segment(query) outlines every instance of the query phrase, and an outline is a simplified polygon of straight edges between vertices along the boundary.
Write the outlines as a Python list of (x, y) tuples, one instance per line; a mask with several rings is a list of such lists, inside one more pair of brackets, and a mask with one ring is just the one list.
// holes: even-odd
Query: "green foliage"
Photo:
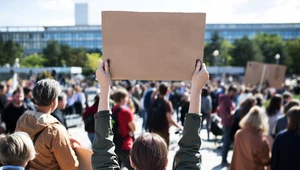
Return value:
[(295, 74), (300, 74), (300, 66), (299, 62), (300, 52), (300, 39), (298, 39), (296, 40), (288, 41), (286, 44), (286, 48), (288, 56), (289, 56), (289, 60), (288, 64), (289, 72)]
[(254, 37), (254, 42), (257, 44), (261, 51), (263, 56), (264, 56), (264, 62), (267, 63), (275, 64), (276, 62), (275, 56), (276, 54), (280, 54), (280, 58), (279, 63), (282, 64), (287, 64), (288, 62), (288, 60), (286, 52), (284, 48), (284, 43), (282, 39), (279, 35), (275, 34), (257, 34), (255, 38)]
[(24, 50), (22, 46), (13, 42), (14, 41), (10, 40), (4, 43), (0, 41), (0, 66), (5, 64), (7, 63), (11, 65), (13, 65), (15, 61), (16, 58), (21, 58), (23, 56), (23, 52)]
[(57, 41), (49, 41), (46, 48), (43, 51), (43, 55), (46, 60), (45, 66), (76, 66), (85, 67), (87, 63), (87, 59), (86, 52), (84, 48), (73, 48), (65, 44), (60, 45)]
[(92, 54), (87, 54), (87, 59), (88, 59), (86, 67), (90, 68), (95, 71), (98, 67), (99, 65), (99, 59), (102, 59), (102, 56), (98, 53), (90, 53)]
[(206, 65), (210, 66), (214, 66), (215, 62), (215, 57), (214, 59), (213, 55), (214, 50), (219, 50), (221, 55), (221, 53), (220, 48), (221, 50), (221, 44), (223, 40), (222, 37), (220, 37), (218, 32), (214, 32), (211, 38), (211, 41), (209, 43), (205, 44), (204, 53), (204, 61), (206, 64)]
[(52, 76), (50, 72), (47, 72), (45, 71), (40, 73), (38, 78), (41, 80), (41, 79), (52, 78)]
[(221, 66), (228, 66), (232, 64), (233, 60), (233, 59), (229, 52), (232, 50), (233, 46), (233, 45), (228, 42), (227, 40), (223, 40), (221, 43), (220, 50), (220, 55), (218, 57), (218, 65)]
[(232, 65), (235, 66), (246, 66), (247, 62), (250, 61), (257, 61), (261, 62), (263, 61), (263, 57), (262, 55), (259, 47), (255, 45), (255, 44), (252, 40), (245, 36), (241, 39), (238, 39), (234, 41), (232, 50), (230, 52), (231, 55), (234, 59)]
[(23, 67), (43, 67), (46, 60), (42, 55), (38, 54), (34, 53), (36, 54), (32, 54), (21, 59), (20, 62), (20, 66)]
[(49, 41), (47, 44), (46, 48), (43, 49), (43, 55), (46, 60), (45, 65), (46, 66), (62, 66), (62, 61), (60, 57), (61, 52), (60, 45), (56, 42), (58, 41)]

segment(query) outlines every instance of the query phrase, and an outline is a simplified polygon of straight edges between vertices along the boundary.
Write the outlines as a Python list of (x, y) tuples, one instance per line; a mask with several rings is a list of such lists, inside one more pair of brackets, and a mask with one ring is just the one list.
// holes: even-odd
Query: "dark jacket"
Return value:
[(63, 112), (61, 110), (57, 109), (55, 109), (51, 115), (57, 119), (68, 131), (67, 123), (66, 122), (66, 118), (64, 116)]
[(8, 103), (7, 97), (4, 95), (0, 95), (0, 112), (1, 116), (2, 116), (4, 109), (7, 107)]
[(272, 150), (271, 167), (272, 170), (299, 170), (300, 168), (300, 159), (299, 155), (300, 151), (300, 135), (297, 135), (295, 131), (287, 130), (285, 131), (281, 131), (277, 136), (274, 141)]
[(278, 119), (275, 130), (276, 135), (277, 134), (281, 131), (287, 129), (288, 123), (287, 116), (286, 115)]
[[(113, 137), (112, 128), (110, 123), (111, 117), (111, 112), (107, 110), (108, 111), (101, 111), (95, 114), (95, 126), (96, 134), (93, 146), (92, 165), (94, 170), (99, 170), (120, 169), (118, 162), (117, 156), (114, 152), (114, 145), (112, 141)], [(183, 136), (179, 142), (179, 146), (180, 148), (177, 152), (175, 157), (176, 165), (176, 170), (181, 170), (186, 169), (193, 170), (197, 170), (201, 169), (201, 156), (200, 151), (201, 141), (200, 134), (201, 116), (197, 114), (186, 114), (186, 122), (184, 128)]]
[(23, 105), (20, 107), (15, 107), (12, 102), (4, 109), (2, 117), (2, 121), (6, 124), (6, 133), (10, 133), (10, 134), (14, 132), (16, 128), (16, 124), (18, 120), (23, 114), (27, 109), (27, 106), (24, 102)]

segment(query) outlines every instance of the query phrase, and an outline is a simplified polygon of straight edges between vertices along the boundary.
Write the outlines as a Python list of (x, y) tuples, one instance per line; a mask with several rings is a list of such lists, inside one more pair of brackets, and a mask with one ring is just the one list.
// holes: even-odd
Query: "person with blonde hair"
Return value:
[(268, 119), (266, 115), (260, 107), (254, 106), (244, 117), (240, 122), (240, 126), (242, 129), (237, 132), (235, 136), (235, 140), (232, 161), (230, 166), (230, 170), (262, 170), (269, 165), (270, 161), (270, 150), (268, 140), (264, 135), (268, 133)]
[(36, 152), (32, 141), (28, 134), (24, 132), (15, 132), (15, 133), (7, 135), (0, 135), (0, 160), (3, 165), (2, 170), (24, 170), (24, 169), (28, 162), (34, 159), (36, 154)]

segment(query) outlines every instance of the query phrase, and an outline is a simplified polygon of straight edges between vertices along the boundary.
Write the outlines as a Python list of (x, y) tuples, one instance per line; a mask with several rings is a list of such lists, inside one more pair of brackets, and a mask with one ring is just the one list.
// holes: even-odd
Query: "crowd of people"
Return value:
[[(300, 87), (300, 80), (294, 89), (284, 88), (276, 90), (268, 87), (261, 88), (246, 86), (236, 81), (207, 81), (208, 75), (205, 67), (199, 60), (191, 82), (110, 81), (109, 62), (101, 63), (96, 73), (101, 93), (95, 96), (92, 104), (88, 104), (88, 95), (80, 84), (62, 88), (57, 81), (50, 79), (44, 79), (37, 82), (33, 87), (19, 86), (10, 94), (5, 83), (0, 84), (0, 106), (1, 120), (0, 153), (0, 160), (4, 166), (10, 166), (25, 167), (31, 169), (70, 169), (77, 169), (79, 164), (76, 154), (76, 148), (80, 146), (79, 142), (69, 135), (65, 115), (72, 114), (79, 114), (83, 118), (88, 137), (91, 141), (93, 150), (92, 163), (94, 169), (111, 169), (123, 167), (140, 170), (163, 170), (166, 166), (168, 161), (167, 157), (170, 143), (170, 126), (174, 126), (184, 134), (178, 144), (180, 148), (175, 156), (174, 169), (200, 169), (202, 164), (200, 151), (201, 141), (199, 129), (207, 129), (207, 140), (211, 141), (211, 134), (215, 134), (216, 127), (222, 131), (222, 147), (221, 151), (222, 159), (221, 166), (227, 166), (233, 170), (255, 170), (268, 168), (272, 170), (300, 169), (298, 164), (300, 148), (297, 144), (300, 137), (300, 102), (292, 97)], [(139, 136), (135, 136), (136, 126), (134, 115), (140, 116), (143, 120), (142, 128), (144, 132)], [(12, 145), (17, 140), (22, 142), (15, 144), (18, 151), (12, 152), (6, 149), (9, 141)], [(13, 160), (17, 156), (12, 154), (25, 154), (16, 161), (2, 160), (2, 155)], [(231, 161), (228, 161), (227, 154), (233, 147), (233, 155)], [(218, 126), (212, 117), (218, 117), (221, 121), (222, 127)], [(19, 148), (29, 147), (27, 154)], [(28, 142), (28, 135), (31, 138), (32, 143)]]

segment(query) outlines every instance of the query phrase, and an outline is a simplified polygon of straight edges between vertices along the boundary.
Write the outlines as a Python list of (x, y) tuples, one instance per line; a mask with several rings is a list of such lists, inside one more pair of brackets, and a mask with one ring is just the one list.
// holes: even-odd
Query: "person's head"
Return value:
[(32, 89), (31, 89), (28, 87), (24, 87), (23, 90), (24, 90), (24, 94), (25, 98), (30, 99), (32, 99)]
[(269, 128), (268, 123), (268, 119), (266, 115), (263, 110), (260, 107), (256, 106), (255, 106), (250, 109), (250, 110), (244, 117), (240, 122), (241, 129), (242, 128), (250, 128), (255, 130), (259, 132), (260, 133), (265, 134), (267, 133)]
[(71, 97), (73, 94), (73, 90), (70, 88), (69, 87), (66, 91), (66, 95), (69, 97)]
[(237, 96), (238, 90), (236, 86), (235, 85), (231, 85), (230, 87), (229, 85), (228, 92), (228, 96), (232, 98), (235, 98)]
[(240, 108), (240, 113), (239, 111), (240, 118), (243, 118), (249, 111), (252, 107), (256, 105), (256, 99), (253, 97), (249, 97), (241, 103)]
[(294, 106), (296, 107), (293, 107), (289, 110), (287, 114), (288, 118), (288, 127), (287, 129), (292, 131), (296, 131), (297, 135), (300, 135), (300, 107), (298, 106)]
[(155, 88), (155, 85), (157, 85), (153, 82), (150, 83), (150, 88)]
[(269, 107), (267, 108), (267, 112), (268, 116), (272, 116), (276, 114), (277, 112), (281, 110), (282, 104), (282, 96), (278, 94), (277, 94), (273, 96), (272, 95)]
[(286, 116), (288, 112), (292, 107), (296, 106), (300, 106), (300, 103), (298, 99), (294, 99), (289, 102), (284, 106), (284, 111), (283, 112)]
[(159, 87), (159, 93), (162, 97), (163, 96), (167, 95), (168, 91), (168, 85), (165, 83), (161, 83)]
[(128, 94), (133, 94), (134, 92), (134, 87), (130, 85), (131, 86), (129, 86), (125, 89), (130, 93)]
[(0, 86), (0, 95), (5, 95), (7, 91), (7, 89), (6, 85), (1, 83)]
[(263, 95), (260, 93), (256, 93), (258, 94), (254, 94), (256, 95), (254, 96), (256, 100), (256, 105), (261, 107), (263, 104)]
[(202, 90), (202, 95), (201, 93), (202, 97), (207, 97), (209, 95), (209, 91), (207, 87), (203, 87)]
[(17, 89), (13, 92), (12, 97), (12, 101), (15, 106), (21, 106), (23, 104), (24, 98), (24, 93), (22, 87), (17, 87)]
[(12, 134), (4, 135), (5, 134), (0, 135), (0, 159), (2, 164), (5, 165), (21, 166), (25, 167), (28, 162), (34, 159), (36, 154), (35, 149), (35, 148), (31, 139), (27, 133), (23, 132), (16, 132)]
[(56, 109), (58, 102), (58, 97), (61, 92), (61, 89), (58, 82), (52, 79), (44, 79), (37, 82), (33, 89), (33, 98), (37, 107), (37, 108), (42, 107), (50, 109), (50, 113)]
[(67, 97), (65, 93), (61, 93), (58, 97), (58, 102), (57, 109), (61, 110), (65, 109), (67, 102)]
[(80, 86), (76, 86), (75, 85), (74, 90), (76, 93), (83, 91), (82, 90)]
[(133, 144), (132, 148), (130, 152), (130, 161), (133, 168), (137, 170), (163, 170), (166, 168), (168, 160), (168, 151), (167, 146), (163, 138), (156, 134), (150, 133), (145, 133), (137, 138)]
[(120, 88), (116, 90), (112, 96), (112, 98), (115, 102), (116, 103), (122, 105), (124, 105), (128, 103), (129, 97), (127, 90), (123, 88)]
[(282, 96), (283, 98), (283, 105), (287, 104), (288, 102), (292, 100), (293, 96), (290, 92), (284, 92)]

